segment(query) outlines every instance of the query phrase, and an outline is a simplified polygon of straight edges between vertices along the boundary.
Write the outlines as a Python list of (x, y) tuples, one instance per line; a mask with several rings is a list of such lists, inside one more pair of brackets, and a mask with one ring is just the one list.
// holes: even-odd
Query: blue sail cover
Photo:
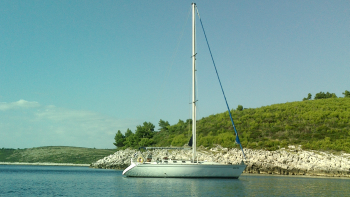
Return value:
[(191, 138), (188, 144), (188, 146), (191, 146), (192, 148), (193, 140), (193, 136), (191, 136)]
[(236, 142), (237, 144), (241, 144), (239, 138), (237, 134), (236, 136)]

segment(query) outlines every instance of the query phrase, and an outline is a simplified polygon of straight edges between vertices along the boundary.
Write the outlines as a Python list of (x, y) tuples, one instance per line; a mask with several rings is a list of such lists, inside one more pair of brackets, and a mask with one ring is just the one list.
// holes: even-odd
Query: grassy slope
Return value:
[[(269, 150), (273, 150), (292, 144), (298, 144), (302, 145), (304, 149), (327, 150), (341, 151), (350, 152), (350, 98), (332, 98), (326, 99), (312, 100), (279, 104), (252, 109), (246, 109), (242, 111), (232, 110), (232, 115), (242, 143), (243, 147), (256, 149), (265, 148)], [(225, 147), (238, 147), (234, 142), (235, 138), (234, 133), (228, 112), (224, 112), (206, 117), (197, 122), (197, 144), (209, 147), (215, 144), (220, 144)], [(181, 146), (187, 142), (191, 135), (190, 126), (190, 121), (184, 122), (179, 120), (179, 123), (169, 126), (168, 128), (156, 133), (153, 138), (156, 143), (155, 146)]]
[(113, 153), (117, 150), (113, 149), (97, 149), (76, 147), (56, 146), (49, 146), (47, 147), (43, 147), (23, 149), (0, 149), (0, 162), (27, 162), (31, 163), (38, 162), (64, 163), (84, 164), (88, 164), (98, 160)]

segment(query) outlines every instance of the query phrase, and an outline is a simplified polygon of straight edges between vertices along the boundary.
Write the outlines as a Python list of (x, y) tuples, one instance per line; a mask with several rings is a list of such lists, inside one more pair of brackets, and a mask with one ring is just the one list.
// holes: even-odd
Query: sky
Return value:
[[(144, 1), (116, 0), (93, 1), (89, 0), (42, 0), (28, 1), (4, 0), (0, 2), (0, 147), (11, 148), (27, 148), (45, 146), (73, 146), (94, 148), (114, 148), (114, 136), (119, 129), (123, 133), (129, 128), (133, 131), (146, 120), (157, 126), (160, 119), (168, 121), (172, 124), (191, 118), (191, 7), (192, 1), (186, 0), (167, 1), (157, 0)], [(196, 2), (230, 108), (235, 109), (239, 104), (247, 108), (256, 108), (281, 103), (300, 101), (310, 93), (314, 96), (319, 91), (335, 93), (339, 97), (343, 97), (342, 92), (350, 89), (350, 0), (329, 1), (317, 0), (274, 1), (234, 0), (198, 0)], [(197, 115), (198, 119), (227, 110), (215, 73), (200, 25), (197, 19), (197, 70), (198, 96)]]

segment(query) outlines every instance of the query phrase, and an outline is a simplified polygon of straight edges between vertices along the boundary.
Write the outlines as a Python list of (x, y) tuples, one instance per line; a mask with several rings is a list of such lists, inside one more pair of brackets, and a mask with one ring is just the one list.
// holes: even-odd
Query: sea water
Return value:
[(44, 166), (0, 165), (0, 196), (101, 196), (203, 196), (350, 196), (350, 178), (318, 178), (294, 176), (249, 175), (243, 175), (238, 179), (193, 179), (171, 178), (128, 178), (122, 175), (122, 171), (117, 170), (94, 169), (86, 167)]

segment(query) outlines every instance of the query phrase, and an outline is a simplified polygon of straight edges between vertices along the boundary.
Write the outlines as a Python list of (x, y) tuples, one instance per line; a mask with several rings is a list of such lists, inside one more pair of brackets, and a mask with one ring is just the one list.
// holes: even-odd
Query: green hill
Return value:
[[(275, 150), (281, 147), (285, 147), (289, 145), (302, 145), (303, 149), (307, 149), (350, 152), (350, 98), (330, 98), (326, 99), (309, 100), (279, 104), (252, 109), (236, 110), (231, 111), (240, 139), (242, 146), (246, 148)], [(161, 130), (157, 132), (153, 131), (150, 139), (137, 139), (137, 134), (144, 132), (142, 127), (147, 127), (150, 131), (149, 123), (137, 127), (134, 135), (123, 136), (125, 146), (120, 148), (144, 146), (182, 146), (188, 142), (191, 136), (191, 120), (184, 121), (180, 120), (178, 123), (173, 125), (165, 124), (166, 121), (160, 120), (159, 125)], [(235, 136), (228, 112), (208, 116), (197, 121), (197, 146), (201, 146), (210, 147), (216, 144), (231, 148), (239, 146), (234, 143)], [(132, 140), (127, 138), (133, 138)]]
[(39, 162), (62, 163), (85, 164), (89, 164), (105, 157), (117, 151), (114, 149), (102, 149), (86, 148), (78, 147), (56, 146), (49, 146), (45, 147), (41, 147), (22, 149), (6, 149), (4, 148), (0, 149), (0, 162), (21, 162), (34, 163)]

